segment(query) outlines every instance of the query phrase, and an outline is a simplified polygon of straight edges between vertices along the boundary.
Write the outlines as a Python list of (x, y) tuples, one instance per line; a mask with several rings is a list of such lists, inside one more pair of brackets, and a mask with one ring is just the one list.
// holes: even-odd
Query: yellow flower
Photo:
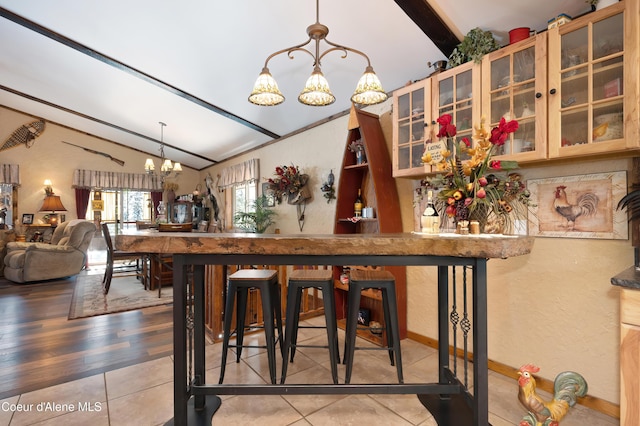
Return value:
[(432, 157), (430, 153), (425, 153), (421, 159), (422, 162), (428, 164), (432, 162)]

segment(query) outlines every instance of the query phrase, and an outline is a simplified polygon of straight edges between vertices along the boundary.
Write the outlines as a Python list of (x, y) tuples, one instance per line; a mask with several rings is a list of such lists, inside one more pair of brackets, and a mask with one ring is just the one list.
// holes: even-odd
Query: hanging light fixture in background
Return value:
[[(300, 51), (310, 54), (314, 61), (312, 74), (307, 81), (305, 87), (297, 98), (301, 103), (313, 106), (324, 106), (332, 104), (335, 100), (335, 96), (331, 92), (328, 82), (321, 70), (321, 59), (331, 51), (343, 51), (343, 59), (349, 51), (367, 59), (367, 66), (363, 75), (360, 79), (354, 93), (351, 98), (352, 102), (364, 105), (372, 105), (385, 101), (387, 97), (377, 76), (373, 70), (368, 56), (361, 51), (330, 42), (326, 37), (329, 31), (328, 27), (319, 23), (319, 0), (316, 0), (316, 22), (307, 28), (308, 40), (301, 44), (277, 51), (268, 57), (248, 99), (252, 103), (262, 106), (276, 106), (285, 100), (268, 68), (268, 62), (272, 58), (285, 52), (293, 60), (293, 52)], [(303, 47), (315, 40), (315, 54)], [(320, 43), (323, 39), (330, 47), (320, 54)]]
[[(182, 168), (180, 162), (172, 163), (170, 159), (165, 158), (164, 149), (163, 134), (163, 130), (166, 124), (162, 122), (159, 122), (161, 129), (161, 137), (160, 150), (161, 164), (160, 171), (159, 175), (163, 178), (168, 177), (173, 171), (176, 177), (182, 172)], [(155, 173), (155, 164), (152, 158), (147, 158), (144, 166), (147, 174), (152, 175)]]

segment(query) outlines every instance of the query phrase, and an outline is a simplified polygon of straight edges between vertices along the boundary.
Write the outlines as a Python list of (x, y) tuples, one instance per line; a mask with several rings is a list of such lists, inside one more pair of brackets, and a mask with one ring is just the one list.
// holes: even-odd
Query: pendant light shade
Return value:
[(319, 67), (316, 66), (312, 74), (308, 79), (303, 90), (298, 97), (298, 100), (305, 105), (316, 106), (324, 106), (332, 104), (335, 100), (335, 96), (331, 92), (328, 82), (321, 71)]
[(385, 101), (388, 97), (372, 67), (368, 66), (359, 81), (355, 91), (351, 98), (352, 102), (360, 104), (371, 105), (377, 104)]
[[(275, 52), (268, 56), (261, 72), (248, 99), (251, 103), (262, 106), (273, 106), (281, 103), (285, 100), (268, 68), (268, 63), (273, 57), (286, 53), (292, 60), (295, 52), (305, 52), (313, 58), (313, 72), (307, 81), (305, 87), (297, 98), (302, 104), (313, 106), (326, 106), (335, 102), (335, 97), (330, 91), (328, 82), (320, 70), (320, 61), (326, 54), (336, 51), (342, 53), (342, 58), (346, 58), (349, 52), (363, 57), (367, 62), (367, 68), (351, 98), (353, 102), (363, 105), (370, 105), (380, 103), (388, 98), (382, 87), (380, 81), (374, 73), (368, 56), (361, 51), (342, 45), (331, 42), (327, 39), (329, 28), (319, 22), (319, 0), (316, 0), (316, 22), (307, 27), (308, 40), (302, 43)], [(321, 40), (328, 44), (328, 48), (321, 53), (320, 44)], [(314, 49), (304, 48), (314, 41)]]
[(255, 82), (254, 87), (248, 99), (251, 103), (262, 106), (272, 106), (277, 105), (283, 102), (285, 98), (280, 91), (276, 82), (270, 73), (268, 68), (264, 67), (261, 73)]

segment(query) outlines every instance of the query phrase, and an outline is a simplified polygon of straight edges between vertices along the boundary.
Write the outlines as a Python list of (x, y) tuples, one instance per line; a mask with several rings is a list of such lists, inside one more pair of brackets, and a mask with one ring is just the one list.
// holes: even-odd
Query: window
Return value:
[(253, 181), (236, 184), (233, 188), (233, 211), (232, 213), (234, 226), (239, 226), (235, 219), (237, 213), (254, 211), (255, 209), (254, 203), (257, 197), (257, 191), (256, 182), (254, 179)]
[[(151, 192), (128, 190), (103, 190), (101, 196), (104, 207), (101, 213), (102, 221), (111, 222), (134, 223), (137, 221), (151, 221)], [(93, 220), (93, 212), (91, 208), (91, 200), (95, 199), (93, 190), (90, 195), (89, 207), (87, 210), (86, 219)]]

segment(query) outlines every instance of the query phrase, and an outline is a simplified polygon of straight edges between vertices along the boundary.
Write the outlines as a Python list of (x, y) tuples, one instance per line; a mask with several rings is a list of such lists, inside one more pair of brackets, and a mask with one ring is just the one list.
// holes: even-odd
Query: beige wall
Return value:
[[(561, 371), (574, 370), (584, 375), (588, 382), (590, 395), (619, 404), (618, 350), (619, 328), (618, 290), (610, 285), (610, 278), (633, 264), (633, 251), (629, 241), (552, 238), (537, 238), (532, 253), (525, 257), (489, 261), (489, 359), (517, 368), (524, 363), (534, 363), (541, 367), (540, 375), (551, 380)], [(50, 124), (31, 149), (20, 147), (0, 152), (0, 163), (17, 163), (21, 165), (22, 186), (19, 192), (20, 213), (37, 211), (43, 197), (42, 182), (46, 177), (53, 180), (55, 190), (70, 211), (75, 211), (71, 186), (72, 170), (78, 168), (140, 172), (146, 155)], [(331, 168), (338, 179), (346, 140), (348, 115), (201, 172), (187, 171), (179, 178), (180, 192), (189, 192), (210, 172), (214, 176), (223, 168), (254, 157), (259, 158), (262, 178), (272, 177), (276, 165), (294, 164), (310, 175), (314, 200), (306, 206), (304, 233), (332, 233), (336, 201), (327, 203), (319, 189)], [(435, 318), (436, 305), (434, 268), (410, 267), (408, 271), (408, 327), (410, 331), (432, 338), (437, 338)], [(528, 179), (630, 169), (630, 161), (621, 159), (568, 165), (523, 169), (522, 174)], [(398, 179), (400, 198), (404, 231), (413, 230), (412, 181)], [(278, 214), (276, 227), (283, 233), (300, 233), (296, 216), (296, 207), (284, 203), (275, 207)], [(4, 140), (19, 125), (29, 121), (31, 117), (0, 109), (0, 140)], [(61, 140), (82, 144), (126, 160), (127, 164), (122, 168), (109, 160), (60, 143)], [(367, 109), (379, 115), (390, 145), (390, 101)]]
[[(0, 164), (12, 163), (20, 166), (21, 185), (18, 190), (18, 211), (17, 218), (21, 218), (23, 213), (34, 213), (36, 223), (45, 213), (38, 213), (44, 198), (44, 179), (52, 180), (54, 193), (60, 196), (63, 204), (67, 210), (66, 214), (67, 220), (76, 218), (75, 193), (72, 187), (74, 169), (81, 169), (135, 173), (144, 173), (144, 165), (146, 154), (47, 122), (45, 130), (41, 136), (37, 138), (30, 149), (23, 144), (0, 152)], [(33, 121), (37, 118), (0, 107), (0, 146), (19, 126)], [(199, 172), (185, 167), (183, 173), (176, 179), (179, 186), (178, 194), (192, 192), (200, 178)], [(125, 165), (121, 166), (106, 157), (90, 153), (78, 148), (62, 143), (62, 141), (73, 143), (97, 151), (103, 152), (125, 161)], [(154, 157), (155, 162), (159, 165), (159, 159)]]

